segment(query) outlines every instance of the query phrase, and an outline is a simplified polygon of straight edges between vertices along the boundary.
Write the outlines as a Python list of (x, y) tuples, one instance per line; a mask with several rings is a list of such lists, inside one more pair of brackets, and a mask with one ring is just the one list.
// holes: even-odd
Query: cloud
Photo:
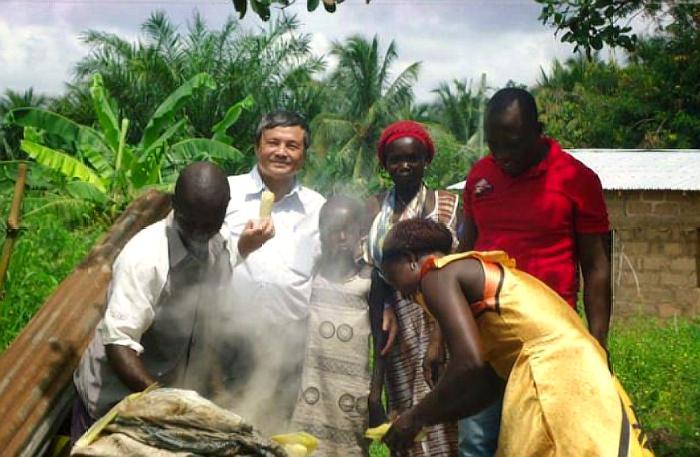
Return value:
[[(535, 84), (541, 67), (548, 68), (554, 58), (565, 59), (571, 56), (573, 47), (559, 42), (552, 29), (541, 24), (538, 19), (540, 7), (532, 0), (471, 1), (407, 0), (373, 0), (369, 6), (360, 0), (349, 0), (340, 5), (334, 14), (326, 13), (322, 7), (310, 14), (306, 10), (306, 0), (297, 0), (284, 14), (298, 14), (303, 32), (312, 34), (312, 48), (316, 54), (326, 54), (334, 41), (342, 41), (353, 34), (378, 35), (384, 50), (393, 39), (398, 45), (399, 59), (392, 73), (397, 74), (411, 62), (421, 61), (421, 73), (415, 90), (419, 100), (427, 102), (432, 96), (430, 91), (441, 81), (456, 79), (471, 79), (476, 85), (482, 73), (486, 73), (489, 86), (500, 87), (510, 80), (529, 85)], [(114, 32), (131, 40), (139, 36), (141, 23), (156, 9), (164, 9), (172, 21), (184, 30), (194, 11), (198, 10), (212, 28), (218, 28), (234, 10), (230, 1), (189, 2), (180, 0), (168, 3), (151, 0), (130, 0), (126, 2), (61, 2), (7, 2), (0, 25), (0, 90), (9, 87), (17, 90), (32, 86), (39, 92), (58, 93), (71, 76), (71, 67), (89, 51), (78, 39), (79, 33), (89, 28)], [(242, 27), (253, 28), (267, 27), (250, 11), (242, 23)]]

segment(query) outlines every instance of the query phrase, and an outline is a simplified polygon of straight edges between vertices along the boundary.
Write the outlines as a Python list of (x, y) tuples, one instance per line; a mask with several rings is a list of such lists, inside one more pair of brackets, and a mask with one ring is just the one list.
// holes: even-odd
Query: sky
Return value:
[[(354, 34), (377, 35), (384, 48), (393, 40), (397, 43), (399, 57), (393, 69), (395, 75), (412, 62), (421, 62), (421, 70), (415, 90), (418, 101), (429, 101), (432, 96), (431, 91), (442, 81), (465, 79), (473, 81), (475, 88), (483, 73), (491, 90), (500, 87), (510, 80), (527, 85), (535, 85), (543, 67), (548, 70), (554, 58), (562, 60), (572, 56), (573, 46), (559, 42), (552, 28), (542, 25), (538, 18), (541, 7), (533, 0), (372, 0), (368, 6), (364, 0), (346, 0), (333, 15), (320, 8), (311, 14), (306, 11), (306, 0), (298, 0), (285, 10), (287, 14), (297, 14), (304, 32), (312, 35), (313, 51), (324, 55), (334, 41), (341, 41)], [(88, 29), (113, 32), (132, 40), (138, 39), (140, 24), (156, 9), (164, 10), (174, 22), (184, 29), (194, 10), (199, 10), (211, 28), (218, 28), (229, 14), (236, 14), (230, 0), (0, 0), (0, 93), (7, 88), (20, 91), (32, 86), (36, 92), (57, 95), (72, 77), (72, 67), (90, 51), (80, 40), (80, 33)], [(242, 21), (244, 26), (253, 29), (266, 26), (257, 16), (249, 12)]]

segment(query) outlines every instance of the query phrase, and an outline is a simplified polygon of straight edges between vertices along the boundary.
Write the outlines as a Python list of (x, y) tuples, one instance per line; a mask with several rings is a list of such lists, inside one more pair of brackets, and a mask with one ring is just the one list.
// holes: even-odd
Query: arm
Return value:
[(369, 416), (369, 424), (371, 427), (379, 425), (386, 421), (386, 414), (381, 403), (381, 393), (383, 389), (386, 360), (381, 352), (385, 344), (385, 333), (383, 330), (383, 324), (384, 304), (387, 298), (391, 293), (391, 289), (384, 281), (379, 274), (377, 270), (373, 268), (371, 286), (369, 296), (369, 303), (370, 319), (373, 347), (373, 369), (370, 388), (370, 393), (368, 398)]
[(422, 291), (428, 307), (440, 325), (451, 356), (444, 374), (434, 390), (427, 395), (417, 406), (405, 413), (392, 425), (385, 440), (392, 449), (401, 449), (409, 445), (417, 432), (423, 427), (459, 418), (476, 412), (482, 409), (492, 401), (499, 389), (500, 385), (495, 374), (483, 357), (483, 350), (477, 327), (461, 285), (465, 284), (481, 291), (475, 296), (480, 296), (483, 288), (483, 274), (480, 267), (476, 261), (461, 261), (452, 264), (436, 272), (429, 273), (422, 282)]
[(473, 250), (478, 236), (478, 231), (473, 219), (470, 217), (465, 217), (463, 223), (463, 229), (458, 250), (458, 252), (465, 252)]
[(107, 344), (105, 347), (107, 357), (112, 367), (119, 378), (128, 388), (135, 392), (141, 391), (157, 381), (146, 369), (141, 359), (136, 351), (128, 347), (114, 344)]
[(577, 243), (583, 279), (584, 299), (584, 307), (590, 333), (596, 338), (603, 348), (607, 349), (607, 340), (611, 311), (611, 272), (606, 240), (607, 234), (577, 234)]

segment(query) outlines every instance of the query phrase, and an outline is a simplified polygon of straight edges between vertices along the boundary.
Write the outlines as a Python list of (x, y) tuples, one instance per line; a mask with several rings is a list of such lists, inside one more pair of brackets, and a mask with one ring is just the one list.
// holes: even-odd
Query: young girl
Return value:
[(406, 294), (413, 294), (436, 319), (446, 340), (451, 357), (444, 374), (434, 390), (416, 406), (403, 414), (394, 423), (384, 439), (393, 450), (408, 448), (422, 427), (474, 413), (488, 405), (502, 379), (506, 384), (497, 456), (541, 457), (558, 456), (653, 456), (647, 448), (626, 395), (609, 371), (605, 351), (589, 333), (573, 310), (564, 304), (559, 296), (536, 278), (516, 269), (513, 261), (503, 252), (471, 252), (449, 255), (452, 243), (451, 233), (444, 226), (431, 221), (414, 219), (401, 222), (392, 229), (384, 243), (383, 268), (385, 278), (396, 288)]
[(320, 440), (315, 456), (366, 456), (366, 444), (363, 435), (367, 425), (367, 405), (370, 380), (368, 355), (370, 330), (367, 300), (370, 288), (370, 270), (358, 264), (357, 259), (364, 207), (361, 203), (347, 197), (339, 196), (329, 198), (321, 210), (319, 224), (322, 252), (317, 274), (314, 279), (309, 310), (309, 322), (302, 379), (302, 386), (292, 420), (292, 429), (306, 431)]

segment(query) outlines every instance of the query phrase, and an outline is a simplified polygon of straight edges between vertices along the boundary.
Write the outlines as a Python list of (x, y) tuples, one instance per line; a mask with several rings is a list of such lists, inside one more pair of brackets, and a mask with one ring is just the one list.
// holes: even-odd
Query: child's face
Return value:
[(354, 259), (358, 251), (361, 233), (361, 226), (359, 218), (355, 215), (347, 208), (339, 207), (327, 212), (324, 219), (320, 224), (320, 234), (322, 251), (324, 256), (339, 257), (347, 258), (348, 256)]

